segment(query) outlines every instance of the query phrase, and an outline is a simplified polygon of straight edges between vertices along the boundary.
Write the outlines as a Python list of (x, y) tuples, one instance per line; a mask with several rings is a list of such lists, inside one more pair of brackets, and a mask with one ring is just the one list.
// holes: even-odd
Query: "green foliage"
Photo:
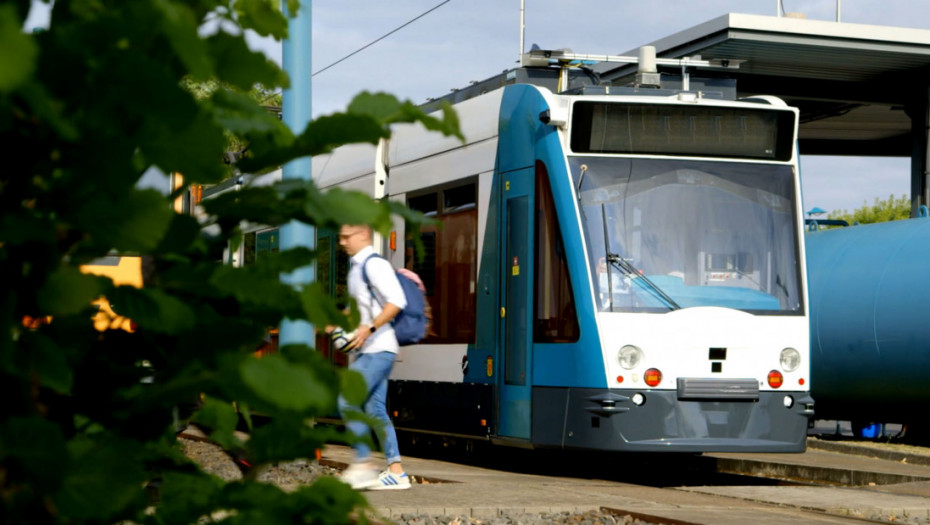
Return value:
[(872, 206), (863, 203), (862, 207), (858, 208), (851, 213), (846, 210), (840, 210), (832, 212), (827, 216), (830, 219), (844, 220), (851, 225), (856, 224), (867, 224), (906, 219), (910, 217), (911, 209), (911, 200), (904, 194), (900, 198), (896, 198), (891, 194), (886, 200), (881, 200), (876, 197)]
[[(345, 223), (367, 223), (384, 232), (393, 213), (413, 222), (423, 218), (395, 203), (374, 203), (365, 195), (337, 190), (322, 193), (311, 183), (295, 181), (223, 194), (203, 205), (209, 217), (205, 224), (173, 212), (169, 198), (135, 186), (148, 168), (182, 173), (187, 183), (210, 184), (222, 180), (229, 171), (222, 158), (232, 138), (248, 150), (238, 168), (266, 171), (298, 157), (324, 153), (346, 142), (374, 142), (388, 135), (392, 122), (420, 122), (429, 129), (460, 137), (454, 112), (432, 119), (413, 105), (383, 94), (361, 94), (346, 112), (315, 120), (302, 133), (294, 133), (259, 104), (289, 83), (285, 73), (259, 53), (249, 51), (237, 26), (282, 39), (288, 28), (278, 0), (55, 0), (50, 29), (32, 35), (21, 31), (29, 1), (0, 4), (0, 145), (8, 161), (0, 185), (0, 267), (5, 285), (0, 301), (0, 394), (5, 403), (0, 420), (0, 502), (4, 523), (81, 523), (85, 522), (190, 523), (208, 516), (230, 523), (343, 523), (366, 502), (360, 495), (329, 478), (289, 494), (251, 478), (230, 485), (200, 471), (177, 450), (171, 409), (204, 397), (195, 419), (211, 429), (214, 441), (243, 453), (258, 465), (312, 455), (325, 441), (349, 437), (312, 423), (318, 417), (335, 414), (337, 394), (356, 400), (364, 389), (357, 374), (335, 370), (309, 346), (290, 346), (260, 360), (252, 355), (268, 329), (288, 318), (351, 326), (358, 313), (344, 314), (314, 284), (299, 291), (281, 284), (278, 275), (313, 262), (316, 253), (300, 248), (261, 258), (247, 269), (223, 266), (216, 258), (226, 244), (241, 238), (240, 221), (277, 226), (295, 219), (331, 229)], [(143, 289), (114, 285), (109, 279), (82, 273), (79, 266), (113, 251), (144, 257), (155, 268)], [(140, 327), (134, 332), (93, 329), (91, 302), (100, 295)], [(233, 431), (253, 410), (271, 416), (271, 423), (255, 430), (244, 444)], [(197, 31), (209, 20), (225, 29), (204, 38)]]

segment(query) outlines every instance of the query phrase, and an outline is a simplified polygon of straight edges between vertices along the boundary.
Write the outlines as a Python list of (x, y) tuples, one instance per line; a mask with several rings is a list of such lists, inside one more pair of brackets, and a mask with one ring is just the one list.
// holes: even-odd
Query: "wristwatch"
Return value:
[(373, 323), (371, 326), (370, 324), (370, 330), (371, 334), (374, 334), (376, 332), (377, 328)]

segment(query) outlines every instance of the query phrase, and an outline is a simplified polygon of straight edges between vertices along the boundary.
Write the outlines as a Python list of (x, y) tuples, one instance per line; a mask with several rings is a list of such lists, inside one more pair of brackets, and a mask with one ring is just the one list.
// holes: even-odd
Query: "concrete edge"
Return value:
[(930, 455), (923, 455), (891, 450), (880, 449), (847, 442), (818, 439), (808, 439), (807, 444), (808, 448), (832, 452), (837, 452), (881, 459), (898, 462), (904, 462), (909, 464), (930, 466)]
[(718, 472), (743, 475), (750, 475), (792, 482), (802, 485), (815, 484), (824, 484), (845, 487), (860, 487), (873, 485), (887, 485), (930, 480), (928, 477), (827, 467), (785, 463), (775, 463), (744, 458), (720, 458), (715, 458)]
[(481, 506), (469, 507), (453, 506), (449, 507), (437, 506), (407, 506), (375, 507), (371, 510), (378, 516), (389, 519), (401, 518), (406, 515), (410, 516), (425, 515), (459, 516), (483, 519), (495, 518), (504, 515), (529, 514), (541, 514), (545, 513), (556, 514), (567, 512), (572, 513), (583, 513), (591, 511), (600, 511), (602, 506), (598, 505), (584, 506), (560, 506), (528, 506), (524, 507), (502, 506)]

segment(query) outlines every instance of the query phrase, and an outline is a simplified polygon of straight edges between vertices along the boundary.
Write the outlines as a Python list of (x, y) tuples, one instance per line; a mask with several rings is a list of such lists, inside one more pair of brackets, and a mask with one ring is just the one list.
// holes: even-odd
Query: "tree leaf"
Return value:
[(282, 282), (279, 275), (256, 270), (250, 267), (242, 268), (236, 268), (229, 266), (224, 266), (217, 269), (209, 282), (219, 290), (230, 294), (240, 302), (255, 307), (279, 308), (292, 315), (300, 313), (300, 303), (292, 287)]
[(29, 349), (32, 370), (36, 375), (41, 384), (59, 393), (68, 394), (73, 384), (73, 371), (68, 360), (68, 349), (62, 348), (52, 339), (39, 332), (24, 336), (24, 346)]
[(129, 286), (120, 286), (107, 293), (107, 298), (110, 302), (112, 308), (117, 314), (128, 318), (138, 324), (141, 329), (154, 333), (179, 334), (192, 329), (195, 323), (194, 311), (183, 301), (158, 289), (139, 289)]
[(243, 91), (247, 91), (257, 84), (261, 85), (267, 88), (287, 88), (289, 84), (288, 76), (278, 65), (259, 52), (252, 51), (243, 39), (220, 31), (206, 40), (208, 47), (213, 60), (217, 78)]
[(22, 28), (23, 21), (19, 17), (15, 5), (11, 4), (0, 5), (0, 93), (9, 92), (19, 87), (31, 78), (35, 69), (38, 55), (38, 48), (32, 36), (23, 33)]
[(375, 118), (384, 125), (399, 123), (408, 123), (419, 122), (430, 131), (436, 131), (448, 136), (455, 136), (461, 140), (465, 140), (461, 132), (457, 115), (447, 101), (441, 107), (443, 119), (439, 119), (426, 113), (416, 105), (409, 101), (401, 102), (393, 96), (385, 93), (374, 93), (364, 92), (354, 97), (347, 110), (349, 114), (365, 115)]
[(368, 115), (359, 114), (355, 115), (340, 113), (332, 115), (319, 117), (310, 122), (302, 133), (296, 137), (290, 147), (279, 149), (280, 145), (264, 140), (255, 140), (249, 144), (251, 157), (243, 158), (239, 165), (243, 171), (255, 171), (267, 165), (281, 165), (296, 158), (319, 155), (332, 151), (335, 147), (349, 143), (367, 143), (376, 144), (379, 139), (389, 137), (389, 131), (382, 123)]
[(243, 28), (255, 30), (260, 36), (272, 36), (279, 40), (288, 37), (288, 23), (282, 12), (276, 6), (280, 3), (267, 0), (238, 0), (234, 5), (239, 17), (239, 21)]
[(47, 280), (38, 293), (39, 307), (44, 315), (58, 316), (72, 315), (90, 308), (91, 303), (102, 293), (106, 280), (96, 276), (84, 274), (74, 267), (62, 266), (53, 273), (49, 275)]
[(0, 460), (5, 464), (9, 462), (15, 464), (34, 480), (38, 488), (44, 491), (57, 491), (68, 457), (65, 442), (58, 425), (37, 417), (26, 418), (20, 417), (12, 417), (0, 423)]
[(238, 422), (238, 415), (231, 404), (208, 397), (204, 402), (203, 406), (193, 417), (193, 421), (203, 425), (210, 430), (210, 438), (224, 448), (230, 449), (242, 446), (242, 442), (234, 435)]
[(132, 190), (117, 201), (113, 201), (108, 193), (101, 192), (87, 198), (74, 214), (74, 224), (88, 233), (100, 245), (125, 252), (146, 252), (156, 247), (169, 227), (173, 213), (163, 195), (154, 190)]
[(310, 369), (292, 364), (279, 355), (272, 354), (259, 359), (247, 359), (240, 367), (240, 372), (243, 383), (250, 388), (256, 397), (282, 410), (301, 413), (320, 414), (334, 407), (335, 399), (333, 395)]
[(162, 15), (161, 26), (165, 39), (192, 75), (199, 78), (206, 78), (213, 74), (213, 69), (207, 53), (207, 45), (198, 35), (196, 18), (193, 11), (188, 6), (178, 2), (156, 1), (151, 3)]
[[(310, 427), (305, 419), (294, 417), (277, 417), (275, 420), (254, 430), (247, 445), (248, 455), (254, 462), (265, 463), (295, 458), (313, 458), (316, 450), (320, 449), (324, 446), (327, 434), (321, 433)], [(288, 436), (287, 440), (282, 440), (279, 436)]]
[(284, 123), (265, 108), (260, 106), (249, 96), (227, 90), (217, 90), (212, 96), (211, 100), (215, 108), (215, 114), (218, 122), (226, 129), (237, 134), (254, 136), (260, 134), (272, 137), (272, 142), (280, 146), (287, 146), (293, 143), (294, 135)]
[(298, 489), (294, 496), (300, 506), (300, 515), (305, 523), (314, 523), (326, 521), (331, 516), (339, 516), (346, 515), (362, 507), (368, 506), (363, 493), (353, 489), (347, 484), (332, 476), (326, 476), (317, 479), (315, 483), (309, 486), (303, 486)]
[(336, 325), (343, 326), (354, 326), (358, 324), (357, 310), (353, 311), (357, 314), (351, 318), (346, 316), (330, 297), (325, 294), (323, 284), (319, 282), (312, 282), (304, 286), (299, 293), (306, 319), (316, 326)]
[(340, 385), (340, 391), (342, 396), (352, 405), (357, 406), (361, 406), (367, 398), (368, 390), (364, 379), (362, 375), (352, 370), (345, 369), (339, 371)]
[(135, 500), (144, 500), (143, 483), (147, 477), (141, 465), (144, 457), (143, 450), (129, 441), (109, 437), (93, 442), (82, 436), (69, 443), (72, 459), (61, 489), (52, 499), (60, 512), (74, 520), (85, 520), (98, 519), (106, 521), (120, 513)]
[(148, 159), (167, 173), (180, 172), (188, 182), (203, 183), (218, 183), (227, 175), (221, 160), (227, 144), (222, 130), (209, 114), (200, 110), (185, 125), (169, 128), (160, 124), (148, 127), (144, 150)]
[(202, 517), (210, 514), (213, 509), (222, 490), (223, 483), (217, 478), (201, 472), (166, 472), (163, 476), (160, 492), (160, 503), (155, 508), (156, 514), (163, 523), (198, 523)]

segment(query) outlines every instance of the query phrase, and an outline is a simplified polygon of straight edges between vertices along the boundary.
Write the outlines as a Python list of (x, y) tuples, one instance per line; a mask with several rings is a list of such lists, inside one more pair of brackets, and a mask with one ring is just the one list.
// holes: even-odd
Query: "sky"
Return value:
[[(419, 104), (515, 66), (520, 52), (520, 0), (312, 0), (312, 71), (317, 71), (350, 54), (436, 6), (440, 7), (368, 48), (313, 77), (312, 102), (314, 117), (344, 109), (354, 95), (364, 90), (388, 92)], [(525, 50), (535, 43), (544, 49), (568, 48), (577, 53), (621, 54), (730, 12), (776, 16), (779, 0), (525, 0)], [(802, 189), (805, 211), (817, 207), (828, 211), (853, 210), (879, 199), (910, 194), (910, 162), (905, 158), (818, 157), (801, 157)], [(840, 22), (930, 29), (930, 17), (926, 16), (926, 0), (847, 0), (840, 2)], [(804, 13), (808, 19), (836, 21), (838, 0), (781, 0), (784, 11)], [(253, 38), (250, 44), (280, 63), (281, 47), (278, 42)], [(26, 24), (27, 29), (47, 23), (47, 9), (38, 6)]]

